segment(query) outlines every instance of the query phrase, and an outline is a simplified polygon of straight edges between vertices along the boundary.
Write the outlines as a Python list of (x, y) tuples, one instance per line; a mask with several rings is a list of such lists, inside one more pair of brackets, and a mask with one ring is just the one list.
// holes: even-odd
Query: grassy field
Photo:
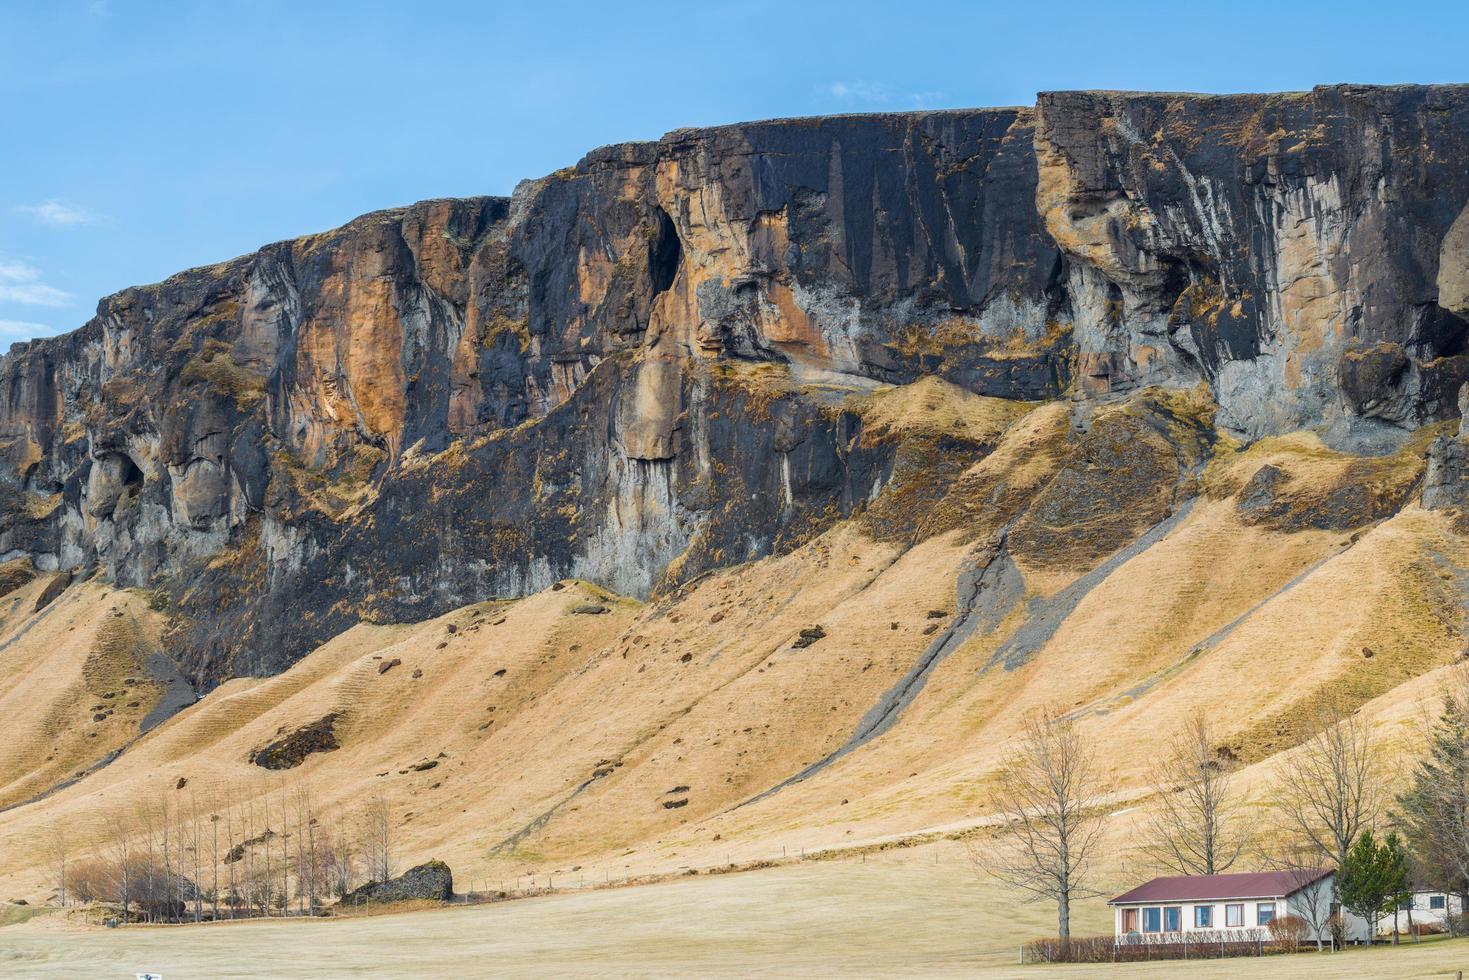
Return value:
[[(128, 976), (148, 969), (172, 980), (200, 977), (450, 977), (487, 975), (744, 976), (914, 976), (918, 975), (1176, 977), (1179, 963), (1061, 968), (1016, 965), (1018, 939), (1053, 929), (1049, 908), (1014, 905), (1010, 896), (977, 878), (956, 845), (942, 844), (850, 861), (810, 863), (741, 874), (693, 877), (664, 884), (564, 894), (494, 905), (330, 921), (293, 921), (103, 930), (65, 922), (55, 913), (0, 930), (0, 977)], [(1270, 977), (1450, 977), (1469, 963), (1469, 941), (1441, 941), (1391, 949), (1189, 964), (1190, 975)], [(1084, 904), (1075, 927), (1082, 932), (1103, 931), (1111, 920), (1101, 899)]]

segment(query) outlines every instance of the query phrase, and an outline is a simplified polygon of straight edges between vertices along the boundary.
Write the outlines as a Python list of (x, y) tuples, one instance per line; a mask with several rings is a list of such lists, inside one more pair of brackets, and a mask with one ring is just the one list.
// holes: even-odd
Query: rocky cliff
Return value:
[[(0, 365), (0, 554), (150, 589), (170, 614), (169, 649), (198, 683), (279, 670), (354, 622), (418, 620), (486, 597), (524, 595), (571, 576), (641, 597), (797, 544), (868, 507), (875, 534), (905, 542), (1004, 507), (1007, 479), (991, 480), (968, 508), (920, 525), (907, 503), (925, 494), (924, 471), (955, 476), (995, 448), (986, 432), (914, 434), (864, 411), (864, 393), (933, 376), (974, 394), (1020, 402), (1072, 398), (1077, 428), (1091, 433), (1094, 410), (1152, 386), (1206, 393), (1216, 430), (1240, 442), (1312, 427), (1334, 448), (1375, 455), (1402, 450), (1415, 429), (1460, 414), (1456, 393), (1469, 376), (1469, 87), (1334, 87), (1287, 95), (1221, 97), (1078, 92), (1042, 95), (1036, 107), (779, 121), (673, 133), (658, 142), (607, 147), (504, 198), (422, 202), (113, 296), (74, 334), (16, 346)], [(1104, 418), (1062, 474), (1133, 467), (1172, 418), (1166, 393), (1148, 413)], [(1434, 444), (1425, 502), (1456, 506), (1468, 451), (1448, 437)], [(1187, 495), (1189, 459), (1171, 463), (1155, 521)]]

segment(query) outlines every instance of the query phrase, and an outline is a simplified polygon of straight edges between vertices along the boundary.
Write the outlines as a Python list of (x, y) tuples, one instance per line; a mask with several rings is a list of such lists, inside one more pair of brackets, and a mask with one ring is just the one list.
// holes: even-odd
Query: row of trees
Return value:
[[(1305, 887), (1330, 869), (1339, 869), (1330, 886), (1306, 887), (1292, 907), (1317, 937), (1331, 929), (1341, 939), (1340, 907), (1366, 919), (1374, 935), (1381, 918), (1392, 913), (1396, 941), (1399, 908), (1411, 912), (1412, 882), (1460, 896), (1469, 909), (1469, 670), (1459, 671), (1445, 696), (1439, 717), (1422, 725), (1429, 751), (1413, 768), (1406, 789), (1394, 799), (1387, 795), (1385, 766), (1361, 716), (1330, 703), (1320, 706), (1314, 719), (1314, 736), (1282, 757), (1272, 770), (1274, 789), (1268, 801), (1270, 835), (1258, 834), (1235, 783), (1236, 759), (1218, 744), (1204, 715), (1193, 715), (1172, 741), (1174, 748), (1151, 773), (1156, 799), (1144, 821), (1148, 863), (1163, 873), (1203, 875), (1227, 872), (1248, 852), (1272, 867), (1292, 872)], [(1099, 894), (1090, 883), (1109, 790), (1103, 771), (1072, 719), (1043, 712), (1027, 719), (1020, 748), (1000, 774), (997, 797), (1006, 822), (999, 854), (975, 851), (975, 860), (991, 874), (1034, 899), (1056, 903), (1060, 937), (1069, 938), (1072, 903)]]
[(59, 828), (51, 843), (60, 905), (100, 902), (116, 904), (124, 922), (135, 915), (147, 921), (200, 921), (291, 913), (305, 914), (320, 908), (326, 898), (343, 896), (362, 881), (386, 881), (393, 875), (393, 821), (390, 805), (379, 795), (361, 812), (330, 827), (323, 821), (308, 783), (288, 787), (284, 781), (243, 798), (210, 793), (203, 801), (190, 789), (108, 813), (100, 846), (83, 855), (73, 855), (64, 831)]

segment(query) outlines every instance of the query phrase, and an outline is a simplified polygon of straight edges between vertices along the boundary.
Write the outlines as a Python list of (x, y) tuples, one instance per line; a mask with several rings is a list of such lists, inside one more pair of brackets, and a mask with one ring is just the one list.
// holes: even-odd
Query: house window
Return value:
[(1156, 933), (1161, 931), (1161, 917), (1162, 909), (1159, 907), (1147, 907), (1142, 910), (1143, 914), (1143, 931), (1147, 933)]
[(1243, 927), (1243, 910), (1244, 906), (1241, 904), (1229, 904), (1225, 906), (1226, 914), (1226, 927)]
[(1202, 929), (1212, 928), (1212, 906), (1204, 905), (1194, 907), (1194, 927)]
[(1257, 903), (1257, 926), (1265, 927), (1269, 925), (1275, 916), (1275, 903)]
[(1125, 908), (1122, 913), (1123, 933), (1133, 933), (1138, 931), (1138, 909), (1134, 908)]
[(1429, 910), (1446, 910), (1446, 896), (1442, 895), (1434, 895), (1429, 897)]
[(1169, 932), (1176, 932), (1181, 930), (1182, 924), (1181, 907), (1166, 907), (1164, 910), (1164, 931)]

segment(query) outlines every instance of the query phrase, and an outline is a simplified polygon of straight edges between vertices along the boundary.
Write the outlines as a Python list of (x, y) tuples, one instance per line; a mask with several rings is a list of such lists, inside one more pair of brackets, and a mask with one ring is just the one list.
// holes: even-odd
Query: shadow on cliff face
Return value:
[(621, 357), (601, 362), (567, 402), (536, 423), (406, 461), (366, 503), (335, 520), (313, 509), (297, 514), (289, 532), (260, 533), (208, 562), (178, 595), (179, 614), (169, 639), (187, 652), (188, 671), (209, 686), (229, 675), (275, 673), (351, 623), (415, 621), (482, 598), (533, 593), (563, 578), (585, 578), (638, 597), (685, 582), (713, 569), (792, 548), (864, 507), (891, 470), (893, 443), (862, 444), (860, 416), (805, 397), (795, 386), (773, 392), (698, 371), (681, 383), (685, 410), (669, 435), (669, 459), (651, 461), (627, 457), (604, 411), (634, 384), (639, 364)]
[(651, 236), (649, 246), (648, 267), (651, 279), (652, 296), (656, 297), (671, 287), (677, 274), (681, 257), (681, 245), (672, 218), (661, 208), (656, 208), (656, 226)]

